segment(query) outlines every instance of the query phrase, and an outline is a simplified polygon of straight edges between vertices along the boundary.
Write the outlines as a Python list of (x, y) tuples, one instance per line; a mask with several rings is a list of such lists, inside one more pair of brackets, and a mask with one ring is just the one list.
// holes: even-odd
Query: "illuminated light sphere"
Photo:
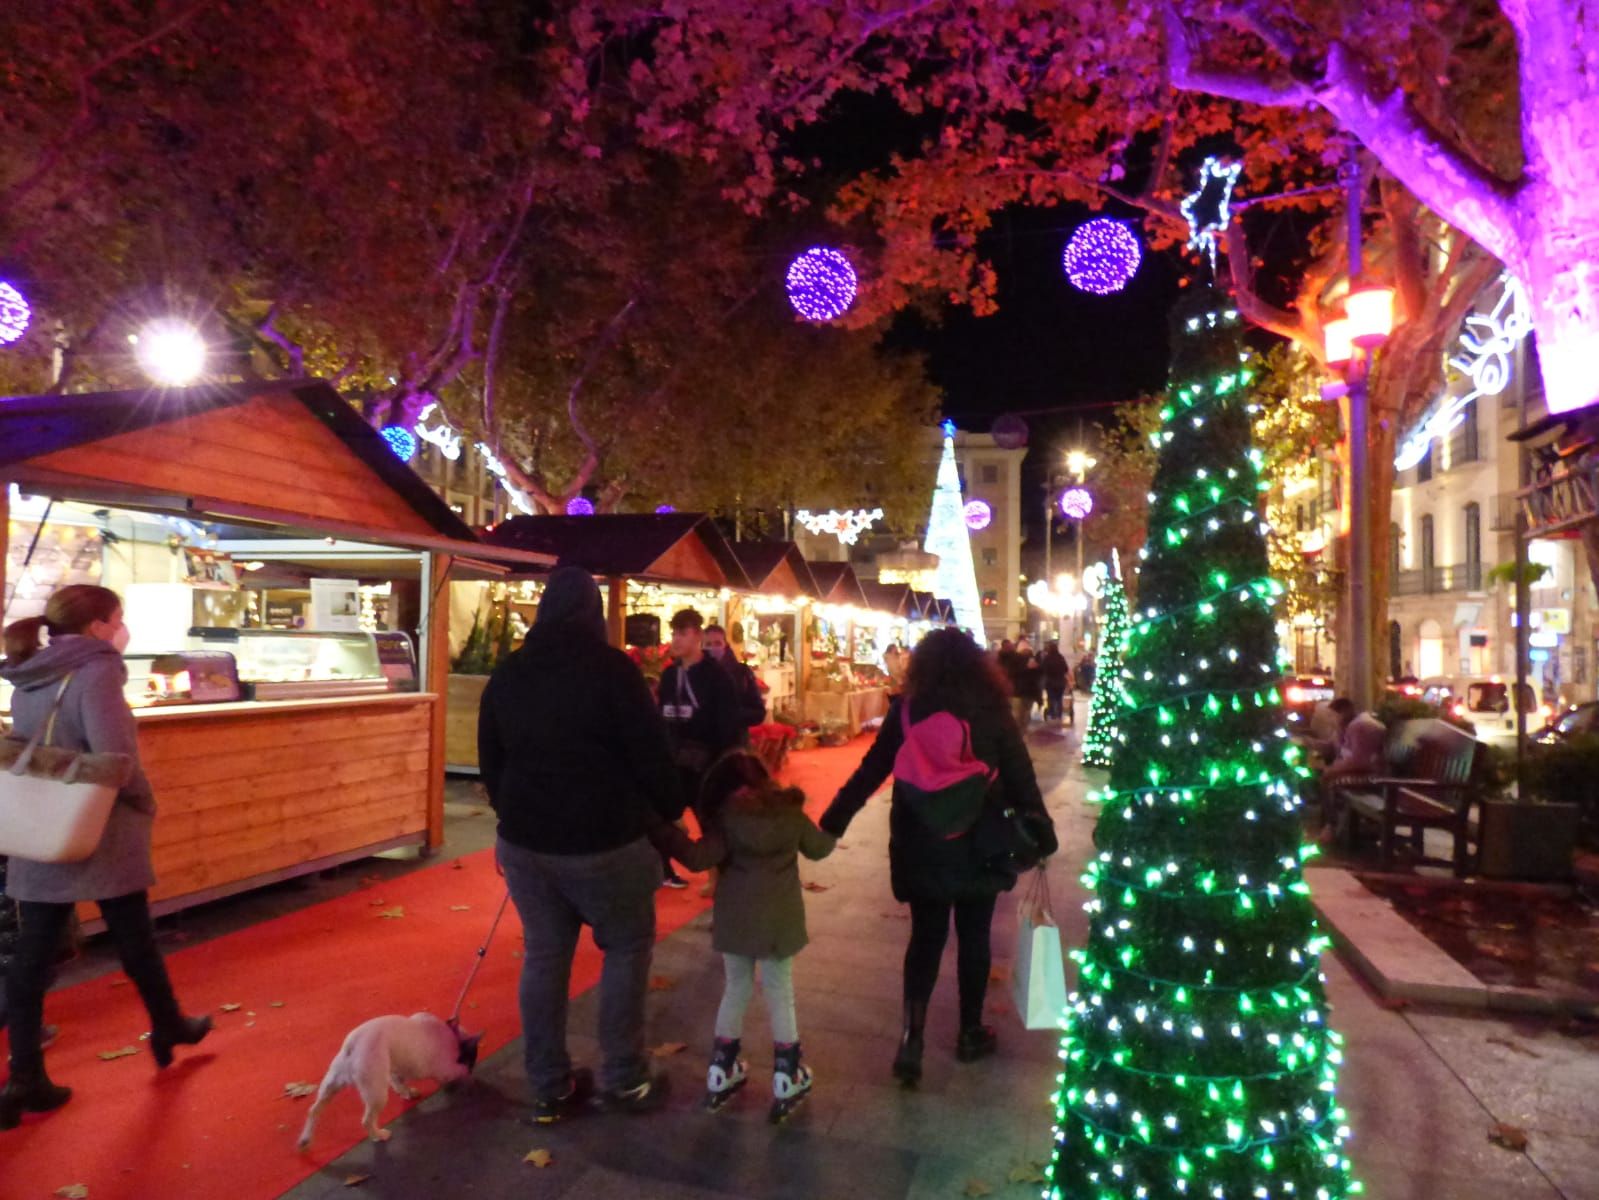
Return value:
[(593, 501), (581, 496), (577, 496), (570, 499), (565, 506), (566, 515), (577, 516), (585, 516), (594, 515), (595, 509)]
[(791, 306), (803, 317), (814, 322), (824, 322), (836, 319), (850, 308), (857, 296), (857, 275), (848, 258), (841, 252), (832, 248), (817, 246), (806, 250), (792, 261), (786, 274), (786, 290)]
[(973, 499), (964, 506), (963, 513), (964, 522), (968, 529), (975, 532), (980, 531), (988, 527), (992, 520), (992, 508), (987, 502), (980, 499)]
[(403, 462), (410, 462), (417, 450), (417, 439), (411, 431), (400, 425), (390, 425), (382, 428), (379, 432), (395, 455)]
[(994, 420), (990, 431), (996, 445), (1005, 449), (1019, 449), (1027, 444), (1029, 433), (1027, 422), (1020, 416), (1013, 414), (1005, 414)]
[(203, 373), (208, 349), (199, 332), (187, 322), (176, 319), (162, 319), (143, 327), (134, 339), (136, 358), (141, 368), (151, 381), (161, 386), (180, 387), (193, 383)]
[(1075, 230), (1068, 242), (1063, 255), (1063, 266), (1070, 283), (1080, 290), (1097, 295), (1108, 295), (1122, 290), (1131, 280), (1141, 264), (1142, 252), (1138, 239), (1127, 222), (1101, 216), (1088, 221)]
[(658, 506), (654, 510), (656, 514), (671, 514), (676, 512), (675, 506), (668, 504), (663, 504)]
[(20, 339), (31, 321), (31, 309), (23, 295), (10, 283), (0, 280), (0, 345), (9, 344)]
[(1059, 507), (1065, 517), (1075, 520), (1082, 520), (1092, 512), (1093, 506), (1092, 494), (1085, 488), (1075, 487), (1064, 490), (1059, 501)]

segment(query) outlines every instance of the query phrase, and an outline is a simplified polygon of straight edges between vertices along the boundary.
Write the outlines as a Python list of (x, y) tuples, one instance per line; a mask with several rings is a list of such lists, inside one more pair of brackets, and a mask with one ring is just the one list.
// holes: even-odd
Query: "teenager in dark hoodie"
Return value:
[[(10, 1076), (0, 1097), (0, 1129), (15, 1127), (24, 1112), (45, 1112), (67, 1103), (72, 1090), (54, 1085), (45, 1072), (41, 1041), (43, 1000), (52, 965), (77, 901), (96, 901), (127, 973), (151, 1017), (150, 1047), (159, 1067), (170, 1064), (175, 1046), (197, 1044), (211, 1029), (211, 1018), (183, 1016), (155, 941), (146, 891), (155, 882), (150, 850), (155, 804), (149, 783), (138, 765), (137, 730), (123, 690), (128, 675), (121, 656), (129, 638), (118, 594), (96, 585), (69, 585), (52, 594), (43, 617), (20, 620), (4, 630), (5, 663), (0, 674), (16, 688), (12, 702), (15, 735), (30, 739), (45, 730), (55, 710), (52, 745), (79, 751), (129, 756), (134, 766), (120, 791), (95, 851), (83, 862), (40, 863), (13, 856), (8, 865), (6, 889), (19, 905), (21, 929), (14, 961), (6, 977), (10, 1047)], [(40, 646), (40, 632), (49, 632), (49, 644)]]
[(545, 1124), (564, 1118), (590, 1086), (587, 1072), (574, 1072), (566, 1043), (567, 1000), (572, 962), (581, 927), (588, 924), (604, 957), (600, 986), (599, 1035), (603, 1057), (601, 1104), (638, 1112), (656, 1106), (661, 1088), (648, 1069), (644, 1040), (644, 1006), (655, 934), (655, 892), (660, 879), (660, 860), (646, 836), (652, 827), (679, 818), (685, 804), (662, 722), (640, 671), (624, 652), (607, 644), (601, 596), (590, 574), (576, 567), (559, 567), (551, 574), (526, 642), (495, 669), (482, 697), (478, 732), (482, 778), (499, 820), (497, 853), (524, 927), (525, 950), (519, 988), (527, 1070), (534, 1094), (534, 1120)]

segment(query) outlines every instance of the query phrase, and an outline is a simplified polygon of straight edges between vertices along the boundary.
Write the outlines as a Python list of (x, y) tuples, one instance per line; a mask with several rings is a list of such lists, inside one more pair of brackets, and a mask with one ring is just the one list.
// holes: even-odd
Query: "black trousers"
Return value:
[(909, 1013), (923, 1014), (934, 990), (953, 914), (957, 940), (957, 977), (961, 1029), (972, 1029), (981, 1025), (991, 964), (990, 930), (997, 897), (953, 902), (917, 901), (910, 902), (912, 929), (904, 966), (904, 1000)]
[[(43, 1054), (40, 1046), (43, 1002), (60, 942), (73, 912), (73, 904), (19, 901), (21, 927), (16, 956), (5, 981), (10, 1035), (10, 1067), (13, 1077), (27, 1078), (43, 1072)], [(143, 1001), (155, 1030), (175, 1030), (183, 1020), (156, 941), (145, 890), (97, 902), (124, 969)]]

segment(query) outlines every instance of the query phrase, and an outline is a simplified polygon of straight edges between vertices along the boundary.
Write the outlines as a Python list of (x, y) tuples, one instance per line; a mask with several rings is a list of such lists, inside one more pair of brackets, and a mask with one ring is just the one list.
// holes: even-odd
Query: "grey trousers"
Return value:
[(660, 879), (660, 856), (643, 838), (616, 849), (589, 855), (538, 854), (500, 839), (496, 849), (523, 926), (525, 947), (519, 990), (526, 1070), (536, 1097), (553, 1098), (564, 1095), (572, 1069), (566, 1043), (568, 1000), (572, 962), (582, 926), (589, 925), (603, 957), (599, 1002), (599, 1037), (603, 1059), (599, 1081), (605, 1089), (618, 1090), (635, 1086), (647, 1077), (644, 1030), (644, 1011), (656, 926), (655, 898)]

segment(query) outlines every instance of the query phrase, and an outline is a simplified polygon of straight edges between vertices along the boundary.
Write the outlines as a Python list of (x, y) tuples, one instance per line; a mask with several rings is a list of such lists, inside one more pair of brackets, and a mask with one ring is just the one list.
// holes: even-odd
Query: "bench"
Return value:
[[(1364, 822), (1377, 826), (1382, 865), (1391, 866), (1400, 830), (1407, 830), (1409, 843), (1418, 861), (1452, 865), (1456, 876), (1466, 875), (1468, 864), (1469, 813), (1473, 797), (1472, 780), (1480, 744), (1470, 735), (1439, 719), (1397, 721), (1385, 748), (1388, 775), (1338, 780), (1331, 788), (1336, 804), (1348, 814), (1346, 829), (1352, 836), (1355, 823)], [(1453, 835), (1453, 853), (1450, 859), (1431, 858), (1424, 853), (1424, 833), (1427, 828), (1444, 828)]]

